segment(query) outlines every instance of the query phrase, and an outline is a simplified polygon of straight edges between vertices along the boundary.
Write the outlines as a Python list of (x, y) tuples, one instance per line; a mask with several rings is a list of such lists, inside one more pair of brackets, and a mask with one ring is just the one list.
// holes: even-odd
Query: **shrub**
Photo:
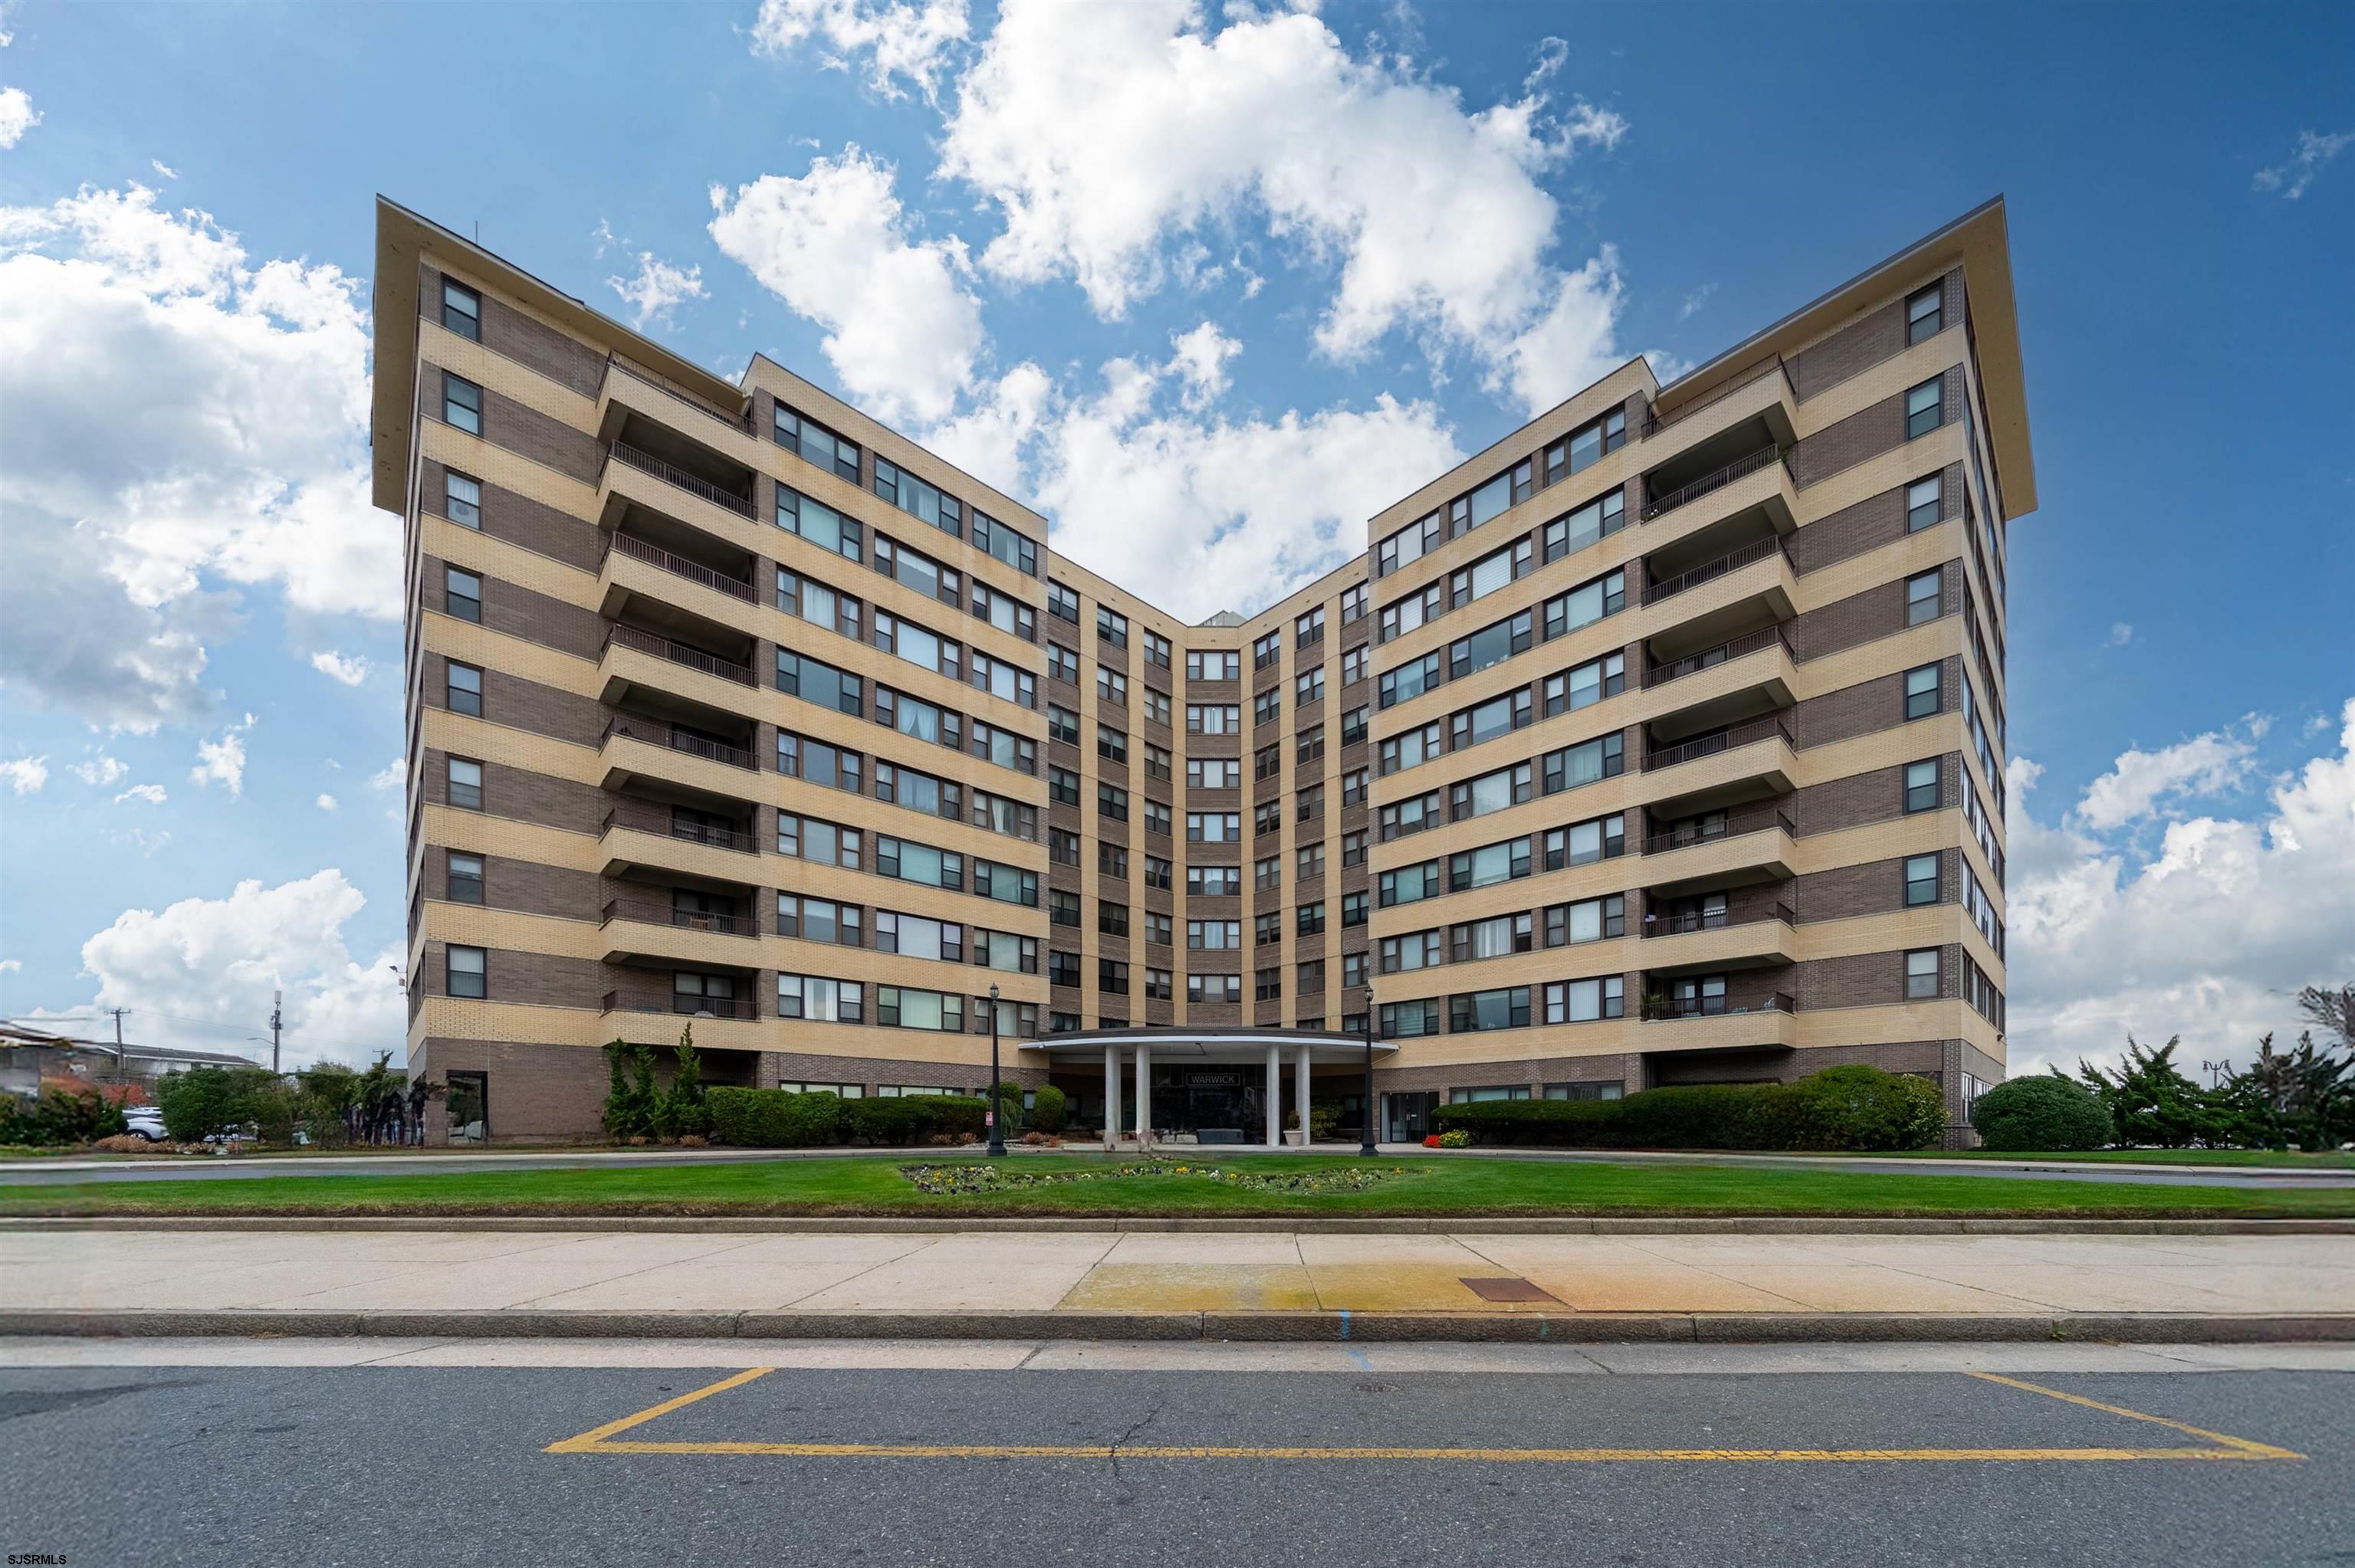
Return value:
[(1337, 1139), (1340, 1115), (1339, 1107), (1331, 1106), (1312, 1106), (1309, 1117), (1309, 1142), (1331, 1142)]
[(846, 1130), (852, 1139), (882, 1146), (914, 1147), (943, 1136), (970, 1141), (982, 1136), (986, 1102), (980, 1097), (909, 1097), (844, 1101)]
[(1469, 1147), (1472, 1141), (1471, 1134), (1464, 1128), (1454, 1128), (1438, 1135), (1436, 1139), (1437, 1146), (1444, 1149), (1461, 1149)]
[(1787, 1117), (1780, 1133), (1789, 1140), (1784, 1147), (1817, 1150), (1914, 1150), (1933, 1147), (1941, 1141), (1946, 1123), (1944, 1097), (1938, 1086), (1922, 1077), (1891, 1073), (1860, 1065), (1828, 1068), (1780, 1089), (1778, 1110)]
[(1987, 1149), (2002, 1151), (2068, 1151), (2102, 1148), (2115, 1139), (2116, 1129), (2109, 1110), (2096, 1096), (2080, 1083), (2056, 1075), (2032, 1075), (2009, 1080), (1988, 1088), (1972, 1106), (1971, 1119)]
[(700, 1082), (699, 1054), (693, 1046), (691, 1022), (685, 1027), (675, 1052), (675, 1071), (672, 1085), (654, 1104), (652, 1117), (655, 1131), (661, 1136), (678, 1138), (708, 1134), (710, 1125), (705, 1090)]
[[(1007, 1139), (1018, 1138), (1028, 1123), (1024, 1106), (1024, 1091), (1019, 1084), (1009, 1081), (1000, 1081), (996, 1097), (996, 1108), (1002, 1118), (1000, 1126), (1001, 1136)], [(982, 1093), (986, 1113), (989, 1107), (991, 1095), (986, 1087)]]
[(35, 1100), (20, 1102), (0, 1101), (13, 1108), (0, 1109), (0, 1144), (29, 1146), (80, 1145), (125, 1134), (128, 1126), (120, 1107), (95, 1091), (72, 1091), (51, 1088)]
[(715, 1086), (705, 1092), (704, 1099), (709, 1120), (711, 1137), (719, 1142), (739, 1147), (769, 1148), (822, 1147), (844, 1142), (844, 1102), (829, 1092), (798, 1093)]
[(197, 1066), (168, 1074), (155, 1084), (155, 1097), (168, 1134), (175, 1141), (196, 1142), (228, 1127), (241, 1127), (250, 1121), (260, 1124), (265, 1137), (275, 1135), (277, 1141), (290, 1137), (294, 1110), (292, 1094), (275, 1075), (261, 1067), (233, 1068)]
[(1508, 1100), (1443, 1105), (1433, 1115), (1442, 1132), (1463, 1130), (1483, 1143), (1547, 1147), (1764, 1150), (1925, 1148), (1937, 1141), (1945, 1127), (1944, 1103), (1934, 1085), (1870, 1067), (1851, 1066), (1826, 1070), (1791, 1085), (1724, 1085), (1674, 1086), (1643, 1091), (1616, 1101)]
[(1028, 1119), (1029, 1127), (1039, 1132), (1052, 1134), (1061, 1132), (1068, 1117), (1068, 1101), (1064, 1091), (1051, 1085), (1044, 1085), (1038, 1089)]
[(1594, 1147), (1623, 1141), (1604, 1129), (1616, 1122), (1622, 1102), (1543, 1100), (1503, 1101), (1441, 1105), (1433, 1111), (1433, 1122), (1442, 1129), (1437, 1136), (1461, 1130), (1478, 1142), (1498, 1145), (1537, 1147)]

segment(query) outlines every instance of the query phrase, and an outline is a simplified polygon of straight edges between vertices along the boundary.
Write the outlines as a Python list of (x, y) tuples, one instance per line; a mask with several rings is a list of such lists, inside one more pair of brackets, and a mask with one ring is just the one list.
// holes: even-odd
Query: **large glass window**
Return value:
[(1910, 950), (1906, 955), (1906, 999), (1911, 1000), (1934, 1000), (1938, 997), (1940, 987), (1940, 954), (1938, 948)]
[(1943, 422), (1943, 376), (1909, 389), (1904, 396), (1906, 439), (1910, 440), (1939, 428)]
[(853, 484), (859, 482), (859, 448), (814, 422), (804, 419), (781, 404), (774, 410), (773, 435), (777, 443)]
[(1908, 532), (1914, 532), (1934, 525), (1940, 521), (1943, 509), (1943, 480), (1941, 475), (1933, 475), (1909, 485), (1906, 496)]
[(776, 487), (775, 524), (824, 548), (857, 561), (862, 559), (863, 530), (860, 524), (818, 502), (781, 484)]
[(1908, 857), (1904, 863), (1904, 903), (1908, 907), (1937, 903), (1939, 892), (1939, 856), (1934, 853)]
[(1942, 801), (1938, 760), (1931, 759), (1908, 764), (1904, 782), (1903, 810), (1909, 814), (1936, 809)]
[(476, 667), (448, 661), (446, 666), (446, 701), (450, 711), (474, 716), (483, 715), (483, 672)]
[(1943, 283), (1934, 283), (1907, 299), (1906, 307), (1908, 346), (1916, 344), (1937, 334), (1943, 327)]
[(445, 372), (443, 376), (444, 406), (442, 418), (445, 423), (471, 434), (481, 435), (483, 426), (483, 389), (476, 384)]
[(1941, 611), (1942, 570), (1933, 570), (1909, 578), (1906, 588), (1906, 616), (1908, 626), (1916, 625), (1936, 619)]
[(1934, 664), (1907, 671), (1904, 676), (1904, 716), (1908, 721), (1936, 715), (1942, 708), (1941, 666)]
[(442, 282), (442, 324), (445, 329), (469, 340), (479, 342), (481, 338), (481, 297), (476, 291), (445, 278)]
[(482, 606), (483, 583), (480, 576), (445, 566), (445, 607), (450, 614), (460, 620), (480, 623), (483, 618)]
[(477, 810), (484, 810), (483, 767), (478, 761), (452, 758), (447, 762), (449, 804), (454, 808)]
[(454, 946), (446, 947), (446, 993), (452, 997), (481, 999), (486, 997), (486, 952), (482, 947)]
[(476, 480), (457, 472), (445, 471), (444, 515), (450, 522), (478, 530), (481, 526), (481, 486)]

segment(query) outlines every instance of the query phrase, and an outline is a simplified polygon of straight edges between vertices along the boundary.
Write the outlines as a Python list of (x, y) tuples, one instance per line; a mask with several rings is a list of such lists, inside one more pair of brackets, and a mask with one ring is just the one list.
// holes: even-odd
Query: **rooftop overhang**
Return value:
[(2037, 499), (2004, 200), (2000, 194), (1662, 387), (1655, 403), (1664, 414), (1748, 370), (1774, 354), (1786, 354), (1828, 331), (1877, 301), (1902, 276), (1911, 278), (1929, 266), (1959, 260), (1965, 270), (1970, 313), (1989, 428), (2008, 521), (2037, 510)]
[[(1033, 1061), (1042, 1056), (1057, 1064), (1100, 1065), (1108, 1049), (1131, 1061), (1141, 1048), (1156, 1063), (1210, 1065), (1263, 1065), (1269, 1047), (1277, 1047), (1286, 1068), (1304, 1048), (1313, 1063), (1364, 1062), (1367, 1044), (1365, 1036), (1340, 1033), (1249, 1027), (1192, 1029), (1177, 1026), (1161, 1028), (1145, 1027), (1069, 1032), (1022, 1043), (1022, 1050)], [(1377, 1040), (1371, 1046), (1377, 1060), (1396, 1053), (1396, 1045)]]
[(440, 254), (468, 273), (485, 279), (586, 340), (614, 349), (698, 396), (725, 408), (741, 401), (739, 387), (467, 239), (380, 195), (377, 197), (377, 243), (372, 297), (374, 382), (370, 420), (373, 505), (400, 514), (406, 512), (420, 302), (417, 297), (421, 259)]

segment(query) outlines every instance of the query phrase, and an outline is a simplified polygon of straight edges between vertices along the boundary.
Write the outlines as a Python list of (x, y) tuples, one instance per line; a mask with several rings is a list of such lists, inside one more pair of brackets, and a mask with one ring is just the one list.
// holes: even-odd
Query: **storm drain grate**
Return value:
[(1525, 1278), (1515, 1277), (1463, 1277), (1460, 1282), (1486, 1301), (1502, 1302), (1559, 1302), (1559, 1298)]

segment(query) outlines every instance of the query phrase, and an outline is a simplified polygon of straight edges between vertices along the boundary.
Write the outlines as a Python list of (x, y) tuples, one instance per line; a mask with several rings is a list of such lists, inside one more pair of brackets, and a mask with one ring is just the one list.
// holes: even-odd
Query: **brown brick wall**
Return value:
[[(602, 455), (595, 437), (485, 387), (483, 397), (482, 440), (585, 483), (594, 482)], [(421, 386), (426, 389), (427, 406), (437, 418), (442, 411), (442, 383), (441, 368), (421, 361)]]
[[(485, 814), (581, 832), (596, 832), (615, 798), (592, 786), (493, 762), (484, 764)], [(446, 752), (428, 748), (422, 771), (423, 798), (430, 804), (448, 805)]]
[[(1791, 880), (1788, 900), (1802, 925), (1904, 909), (1904, 861), (1902, 857), (1802, 874)], [(1950, 902), (1959, 896), (1962, 852), (1958, 847), (1941, 850), (1939, 903)]]
[[(602, 1140), (602, 1110), (610, 1080), (602, 1052), (560, 1045), (434, 1038), (423, 1042), (408, 1063), (410, 1073), (445, 1083), (450, 1071), (486, 1072), (488, 1130), (492, 1143)], [(446, 1134), (446, 1099), (436, 1099), (428, 1106), (428, 1142), (440, 1142)]]
[[(485, 669), (482, 681), (483, 717), (487, 722), (581, 745), (597, 745), (611, 714), (594, 699), (528, 681), (493, 668)], [(422, 653), (425, 705), (433, 708), (447, 709), (447, 657), (429, 649)]]
[[(1906, 442), (1903, 392), (1870, 406), (1796, 443), (1787, 460), (1796, 483), (1803, 489)], [(1965, 376), (1958, 366), (1945, 372), (1944, 393), (1946, 423), (1960, 422)]]
[[(609, 622), (593, 609), (566, 602), (479, 572), (482, 580), (481, 623), (488, 629), (545, 645), (582, 659), (597, 659), (602, 652)], [(437, 556), (423, 555), (420, 590), (422, 608), (428, 611), (447, 612), (446, 563)]]
[[(1899, 671), (1798, 703), (1791, 712), (1790, 726), (1801, 749), (1818, 747), (1897, 727), (1908, 721), (1904, 719), (1904, 672)], [(1959, 710), (1960, 660), (1956, 658), (1944, 659), (1942, 712)]]
[[(475, 477), (481, 489), (481, 530), (484, 534), (584, 570), (596, 570), (602, 557), (604, 539), (596, 524)], [(421, 460), (421, 511), (436, 515), (442, 514), (446, 493), (446, 467), (430, 457)]]
[[(587, 873), (486, 853), (484, 860), (484, 904), (487, 907), (581, 919), (595, 919), (606, 896), (602, 877)], [(447, 899), (447, 849), (429, 847), (423, 858), (423, 889), (427, 899)]]
[[(1784, 806), (1802, 836), (1889, 820), (1903, 814), (1904, 768), (1903, 765), (1846, 777), (1796, 790)], [(1952, 806), (1959, 803), (1960, 753), (1946, 753), (1941, 758), (1941, 806)]]
[[(1787, 366), (1794, 389), (1804, 402), (1859, 373), (1905, 350), (1904, 299), (1901, 298), (1871, 311), (1792, 357)], [(1963, 280), (1959, 270), (1945, 276), (1942, 321), (1950, 329), (1963, 320)]]

